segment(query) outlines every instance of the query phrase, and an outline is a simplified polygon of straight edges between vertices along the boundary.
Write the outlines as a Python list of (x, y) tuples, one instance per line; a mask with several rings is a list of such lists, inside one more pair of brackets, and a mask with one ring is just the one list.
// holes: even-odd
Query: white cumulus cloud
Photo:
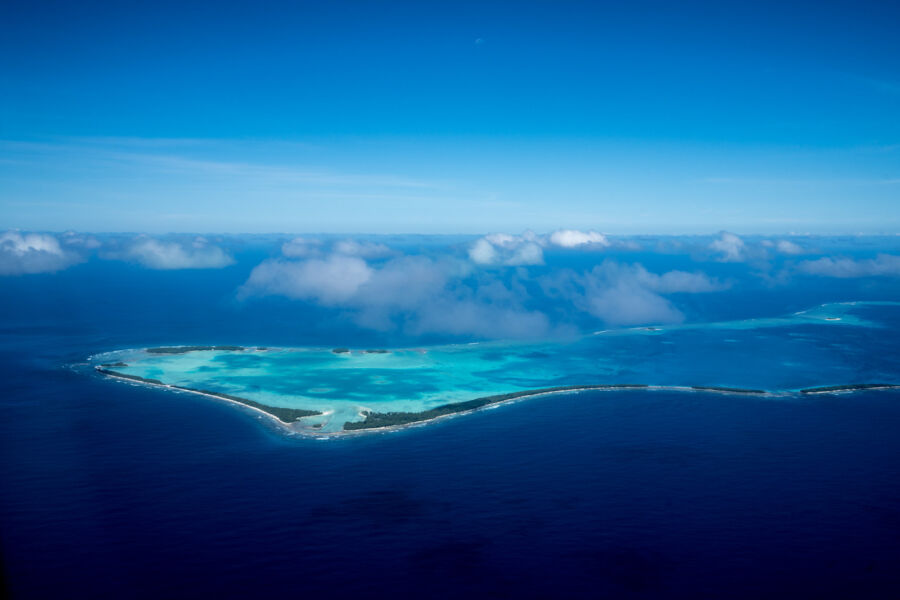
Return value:
[[(572, 229), (559, 229), (547, 235), (538, 235), (530, 231), (517, 235), (505, 233), (494, 233), (481, 237), (469, 247), (469, 259), (476, 264), (488, 266), (523, 266), (544, 264), (543, 250), (548, 247), (589, 249), (596, 250), (608, 248), (614, 245), (604, 234), (596, 231), (584, 231)], [(639, 245), (631, 241), (615, 243), (619, 247), (629, 249), (640, 249)]]
[(601, 233), (594, 231), (583, 231), (567, 229), (554, 231), (549, 237), (549, 243), (560, 247), (571, 248), (587, 245), (593, 245), (601, 247), (606, 247), (610, 245), (609, 240)]
[(275, 260), (266, 261), (254, 268), (242, 289), (242, 295), (279, 295), (295, 299), (313, 299), (325, 305), (337, 305), (345, 302), (355, 295), (362, 284), (371, 279), (373, 271), (361, 258), (333, 255), (323, 259), (315, 258), (301, 261)]
[(113, 255), (112, 257), (135, 261), (148, 268), (162, 270), (221, 268), (233, 264), (234, 260), (230, 255), (219, 247), (211, 244), (205, 238), (199, 237), (190, 242), (170, 241), (162, 241), (144, 236), (139, 236), (126, 247), (124, 251)]
[(724, 262), (739, 262), (745, 260), (745, 250), (746, 246), (742, 238), (732, 233), (723, 231), (718, 239), (714, 240), (709, 247), (714, 251), (720, 253), (720, 260)]
[(479, 239), (469, 249), (469, 258), (476, 264), (488, 266), (492, 265), (515, 266), (540, 265), (544, 263), (543, 254), (540, 238), (532, 232), (527, 232), (519, 236), (502, 233), (490, 234)]
[(21, 233), (17, 231), (8, 231), (0, 235), (0, 275), (10, 275), (29, 274), (59, 271), (84, 260), (81, 255), (71, 249), (63, 247), (57, 237), (48, 234), (32, 233)]

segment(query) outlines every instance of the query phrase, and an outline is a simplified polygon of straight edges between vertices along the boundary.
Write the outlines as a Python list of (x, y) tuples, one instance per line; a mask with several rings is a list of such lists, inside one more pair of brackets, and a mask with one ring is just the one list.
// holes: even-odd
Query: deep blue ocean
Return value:
[[(3, 384), (0, 440), (0, 539), (5, 586), (14, 598), (380, 597), (408, 598), (900, 598), (900, 393), (891, 391), (781, 399), (663, 392), (589, 393), (541, 397), (408, 431), (334, 440), (286, 437), (258, 417), (213, 400), (110, 382), (78, 366), (91, 354), (114, 349), (175, 343), (318, 345), (397, 345), (410, 342), (398, 334), (362, 331), (337, 314), (274, 299), (239, 306), (232, 295), (259, 257), (250, 248), (234, 266), (219, 270), (158, 272), (123, 263), (92, 261), (59, 273), (5, 278), (0, 289), (0, 374)], [(763, 283), (681, 303), (687, 318), (725, 319), (781, 315), (826, 301), (898, 299), (897, 279), (808, 280), (776, 289)]]

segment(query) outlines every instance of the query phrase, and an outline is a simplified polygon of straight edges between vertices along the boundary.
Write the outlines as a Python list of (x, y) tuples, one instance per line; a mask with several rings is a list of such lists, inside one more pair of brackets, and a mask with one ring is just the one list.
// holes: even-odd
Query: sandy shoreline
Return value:
[(214, 393), (128, 376), (95, 366), (97, 372), (120, 381), (194, 394), (230, 403), (255, 412), (264, 416), (281, 430), (293, 434), (317, 438), (333, 438), (365, 434), (394, 432), (427, 425), (444, 420), (515, 403), (534, 397), (590, 391), (669, 391), (764, 397), (775, 397), (829, 394), (841, 394), (899, 388), (897, 384), (858, 384), (780, 391), (754, 390), (713, 386), (685, 386), (628, 384), (590, 385), (516, 392), (514, 397), (501, 399), (472, 408), (451, 412), (420, 420), (401, 424), (327, 432), (319, 431), (311, 426), (306, 426), (298, 421), (286, 422), (269, 412), (243, 402)]
[(290, 424), (283, 421), (273, 414), (261, 409), (239, 401), (228, 398), (223, 396), (189, 388), (167, 384), (160, 382), (158, 383), (121, 374), (105, 369), (94, 367), (95, 371), (101, 374), (112, 378), (118, 381), (124, 382), (156, 388), (161, 388), (176, 392), (184, 392), (230, 403), (255, 412), (260, 414), (277, 424), (282, 428), (290, 431), (294, 431)]

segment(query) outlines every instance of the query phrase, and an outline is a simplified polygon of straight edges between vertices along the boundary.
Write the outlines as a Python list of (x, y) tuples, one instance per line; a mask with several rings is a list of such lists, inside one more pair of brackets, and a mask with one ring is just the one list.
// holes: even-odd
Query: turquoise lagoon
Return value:
[(167, 355), (132, 349), (109, 352), (90, 358), (93, 365), (124, 362), (113, 371), (180, 387), (232, 395), (267, 406), (311, 410), (322, 414), (301, 418), (290, 428), (298, 432), (333, 433), (342, 431), (345, 423), (364, 420), (363, 412), (422, 412), (442, 405), (490, 396), (558, 386), (628, 384), (645, 384), (653, 386), (721, 386), (762, 389), (794, 398), (793, 392), (808, 387), (862, 383), (900, 383), (900, 363), (896, 351), (895, 328), (900, 318), (900, 303), (860, 302), (828, 304), (782, 317), (710, 323), (606, 330), (572, 339), (549, 341), (484, 342), (371, 352), (361, 348), (338, 354), (330, 348), (246, 348), (242, 350), (206, 350)]

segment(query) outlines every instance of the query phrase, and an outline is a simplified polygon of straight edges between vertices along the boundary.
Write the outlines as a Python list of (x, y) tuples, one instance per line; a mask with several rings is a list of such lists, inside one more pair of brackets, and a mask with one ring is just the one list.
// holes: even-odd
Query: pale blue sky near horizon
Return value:
[(282, 3), (70, 3), (13, 1), (0, 11), (0, 69), (0, 228), (59, 231), (409, 233), (469, 233), (576, 228), (618, 233), (707, 233), (725, 229), (743, 233), (897, 233), (900, 223), (900, 8), (890, 3), (669, 3), (641, 2), (625, 7), (603, 3)]

